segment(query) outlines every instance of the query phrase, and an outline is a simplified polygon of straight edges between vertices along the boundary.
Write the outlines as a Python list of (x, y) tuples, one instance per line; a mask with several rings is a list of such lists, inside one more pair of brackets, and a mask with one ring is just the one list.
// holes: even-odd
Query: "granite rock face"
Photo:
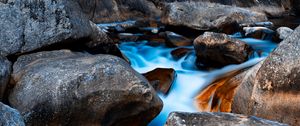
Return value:
[(163, 11), (162, 18), (162, 23), (169, 25), (182, 26), (186, 26), (193, 29), (202, 30), (210, 30), (225, 27), (226, 24), (233, 27), (238, 24), (244, 23), (259, 22), (268, 20), (264, 14), (237, 7), (230, 6), (204, 2), (175, 2), (166, 4), (166, 6)]
[(15, 87), (9, 97), (10, 104), (22, 113), (24, 118), (26, 125), (112, 125), (145, 125), (155, 117), (160, 111), (162, 107), (162, 102), (156, 94), (154, 90), (146, 79), (131, 68), (127, 62), (117, 57), (106, 55), (93, 55), (82, 53), (71, 52), (67, 50), (59, 50), (61, 51), (40, 52), (19, 57), (14, 66), (12, 78), (15, 83)]
[(24, 119), (23, 121), (22, 117), (18, 111), (0, 102), (0, 125), (3, 126), (25, 126)]
[(248, 116), (236, 114), (228, 113), (210, 113), (206, 112), (196, 113), (176, 112), (172, 112), (169, 116), (166, 126), (184, 126), (182, 125), (194, 126), (242, 126), (288, 126), (288, 125), (280, 123), (273, 121), (263, 119), (252, 116)]
[(74, 45), (78, 45), (93, 40), (98, 32), (93, 32), (92, 27), (88, 18), (83, 12), (78, 1), (74, 0), (62, 0), (58, 1), (48, 0), (10, 0), (6, 2), (0, 3), (0, 33), (1, 31), (0, 38), (1, 43), (0, 46), (0, 55), (6, 56), (20, 53), (24, 53), (47, 47), (54, 45), (58, 46), (59, 45), (67, 44), (71, 46)]
[(238, 88), (234, 99), (232, 105), (232, 111), (238, 113), (253, 115), (264, 118), (269, 119), (275, 120), (295, 126), (300, 125), (299, 120), (300, 104), (300, 96), (299, 92), (300, 88), (299, 71), (299, 67), (300, 62), (299, 55), (300, 47), (299, 43), (300, 33), (300, 27), (297, 27), (293, 33), (280, 43), (278, 47), (272, 52), (266, 60), (261, 63), (254, 71), (248, 71), (247, 75), (242, 80), (242, 82)]

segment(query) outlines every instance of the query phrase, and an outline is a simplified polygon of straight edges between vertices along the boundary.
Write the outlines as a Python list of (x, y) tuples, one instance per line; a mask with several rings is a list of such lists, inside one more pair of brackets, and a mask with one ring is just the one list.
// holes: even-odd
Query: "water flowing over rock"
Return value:
[(25, 119), (26, 125), (134, 125), (145, 125), (155, 117), (160, 111), (162, 107), (162, 102), (156, 94), (154, 90), (146, 79), (131, 68), (127, 62), (117, 57), (106, 55), (92, 55), (85, 53), (71, 52), (67, 50), (60, 50), (58, 51), (40, 52), (19, 57), (13, 67), (14, 69), (12, 76), (15, 86), (9, 97), (10, 104), (22, 113)]
[(195, 126), (246, 126), (288, 126), (288, 125), (264, 119), (259, 118), (252, 116), (248, 116), (236, 114), (228, 113), (210, 113), (206, 112), (198, 113), (175, 112), (174, 112), (169, 115), (169, 117), (166, 126), (180, 126), (184, 125)]
[(110, 22), (121, 21), (133, 19), (152, 18), (159, 16), (160, 12), (155, 6), (153, 3), (147, 0), (78, 0), (84, 13), (86, 13), (92, 21), (97, 23)]
[(168, 3), (164, 9), (162, 17), (162, 22), (169, 25), (182, 26), (186, 26), (194, 29), (201, 30), (210, 30), (214, 29), (223, 30), (219, 28), (233, 28), (242, 23), (246, 23), (259, 22), (266, 21), (267, 19), (265, 15), (261, 13), (256, 12), (241, 8), (237, 7), (230, 6), (217, 4), (213, 3), (199, 2), (175, 2), (173, 3)]
[(275, 120), (295, 126), (300, 125), (299, 120), (300, 104), (300, 96), (299, 92), (300, 88), (299, 81), (299, 67), (300, 59), (299, 61), (300, 51), (300, 27), (298, 27), (292, 34), (279, 44), (278, 48), (272, 52), (268, 58), (263, 62), (254, 67), (253, 69), (245, 73), (245, 75), (242, 79), (242, 82), (238, 88), (232, 105), (232, 111), (238, 113), (253, 115), (264, 118), (269, 119)]
[(0, 125), (3, 126), (25, 126), (25, 124), (22, 118), (22, 117), (18, 111), (0, 102)]
[(93, 39), (94, 34), (96, 34), (99, 32), (93, 32), (89, 20), (86, 16), (82, 11), (79, 4), (74, 0), (63, 0), (59, 1), (47, 0), (9, 0), (6, 4), (0, 3), (0, 17), (1, 15), (0, 24), (0, 33), (1, 31), (0, 40), (1, 41), (0, 48), (0, 54), (5, 56), (14, 54), (19, 53), (24, 53), (50, 46), (56, 44), (56, 48), (61, 45), (66, 44), (70, 46), (78, 45)]
[(10, 61), (9, 61), (4, 57), (0, 56), (0, 101), (2, 101), (4, 92), (5, 92), (7, 85), (8, 84), (11, 71), (11, 65)]
[(201, 69), (208, 67), (221, 67), (232, 64), (239, 64), (244, 62), (248, 60), (248, 59), (252, 54), (252, 48), (245, 43), (245, 42), (232, 38), (225, 34), (209, 32), (205, 32), (205, 33), (194, 40), (194, 46), (196, 51), (197, 59), (196, 65)]

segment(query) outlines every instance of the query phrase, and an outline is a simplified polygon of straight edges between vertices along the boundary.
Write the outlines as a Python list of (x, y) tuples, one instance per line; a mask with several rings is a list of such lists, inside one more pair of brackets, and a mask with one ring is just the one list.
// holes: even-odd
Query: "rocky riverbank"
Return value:
[[(243, 63), (254, 57), (262, 57), (269, 53), (262, 49), (258, 49), (240, 39), (246, 37), (274, 41), (280, 44), (265, 60), (251, 68), (247, 67), (215, 78), (212, 84), (203, 89), (196, 98), (196, 103), (210, 111), (239, 113), (237, 114), (215, 113), (171, 113), (167, 125), (241, 125), (240, 121), (245, 125), (300, 125), (299, 84), (299, 52), (300, 28), (293, 29), (300, 24), (298, 0), (277, 0), (273, 1), (265, 0), (252, 1), (230, 0), (181, 1), (167, 0), (160, 1), (154, 0), (59, 0), (0, 0), (0, 121), (0, 125), (8, 126), (13, 125), (96, 125), (110, 126), (115, 125), (124, 125), (133, 126), (148, 125), (162, 110), (164, 104), (158, 94), (163, 93), (166, 97), (172, 90), (172, 85), (175, 81), (178, 74), (176, 70), (159, 68), (143, 74), (135, 71), (130, 65), (130, 60), (119, 49), (119, 44), (123, 42), (136, 42), (145, 41), (154, 48), (163, 45), (172, 50), (170, 54), (175, 62), (179, 61), (183, 63), (180, 67), (204, 72), (221, 68), (228, 65), (239, 64)], [(280, 27), (289, 25), (271, 21), (275, 19), (280, 20), (288, 19), (285, 17), (293, 17), (291, 21), (292, 27)], [(180, 60), (184, 57), (184, 62)]]

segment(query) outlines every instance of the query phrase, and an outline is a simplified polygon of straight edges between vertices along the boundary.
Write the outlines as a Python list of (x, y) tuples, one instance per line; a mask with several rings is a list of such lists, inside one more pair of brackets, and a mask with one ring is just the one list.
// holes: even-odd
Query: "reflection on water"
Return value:
[[(242, 39), (240, 40), (246, 41), (250, 45), (256, 50), (260, 50), (262, 53), (261, 57), (256, 56), (244, 63), (239, 65), (230, 65), (223, 68), (211, 71), (202, 71), (198, 70), (194, 64), (196, 59), (194, 50), (179, 60), (174, 60), (171, 55), (171, 51), (176, 48), (169, 48), (163, 45), (153, 46), (153, 44), (148, 44), (147, 41), (137, 42), (123, 42), (118, 46), (121, 50), (129, 59), (133, 68), (137, 71), (141, 73), (145, 73), (152, 70), (156, 68), (171, 68), (175, 69), (177, 73), (177, 77), (172, 86), (168, 95), (166, 96), (159, 94), (160, 98), (163, 100), (164, 104), (162, 112), (148, 125), (153, 126), (162, 126), (165, 122), (169, 113), (174, 111), (197, 112), (196, 108), (193, 103), (194, 102), (194, 98), (201, 89), (212, 81), (216, 77), (233, 70), (240, 69), (251, 66), (257, 63), (265, 58), (277, 45), (270, 41), (262, 40), (258, 40), (249, 38)], [(186, 48), (194, 49), (192, 46)], [(234, 38), (239, 36), (233, 35)]]

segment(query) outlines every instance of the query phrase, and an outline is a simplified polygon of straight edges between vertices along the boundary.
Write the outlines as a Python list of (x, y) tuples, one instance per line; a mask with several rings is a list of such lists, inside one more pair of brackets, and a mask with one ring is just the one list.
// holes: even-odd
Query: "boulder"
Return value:
[(274, 31), (268, 28), (264, 27), (243, 27), (243, 32), (244, 32), (246, 37), (256, 38), (257, 39), (267, 39), (272, 38), (272, 37), (275, 33)]
[(242, 82), (238, 88), (233, 101), (232, 106), (232, 112), (240, 113), (249, 115), (253, 115), (264, 118), (269, 119), (276, 120), (294, 126), (300, 125), (300, 106), (300, 92), (299, 94), (300, 87), (299, 83), (300, 83), (299, 77), (300, 59), (299, 60), (300, 52), (300, 26), (294, 32), (278, 45), (278, 47), (267, 57), (265, 61), (261, 63), (261, 66), (255, 66), (258, 67), (255, 71), (249, 71), (247, 74), (250, 76), (245, 76), (242, 80)]
[(146, 79), (131, 68), (129, 64), (120, 58), (108, 55), (98, 54), (100, 55), (91, 55), (86, 53), (72, 52), (65, 50), (41, 52), (22, 56), (18, 58), (13, 67), (12, 82), (16, 85), (9, 97), (9, 101), (13, 107), (20, 111), (24, 118), (26, 125), (134, 125), (146, 125), (159, 113), (162, 108), (162, 102), (156, 94), (154, 90)]
[(185, 37), (176, 33), (168, 31), (167, 30), (164, 34), (166, 41), (166, 45), (170, 47), (176, 47), (185, 46), (189, 46), (193, 45), (193, 44), (192, 40)]
[(249, 46), (244, 42), (234, 38), (232, 38), (225, 34), (220, 33), (206, 32), (202, 35), (201, 35), (194, 40), (194, 47), (196, 51), (197, 59), (196, 65), (201, 69), (209, 67), (221, 67), (232, 64), (239, 64), (244, 62), (248, 60), (248, 59), (252, 54), (252, 48)]
[(260, 118), (258, 118), (254, 116), (247, 116), (238, 114), (226, 113), (210, 113), (206, 112), (196, 113), (176, 112), (172, 112), (169, 116), (167, 121), (166, 126), (181, 126), (185, 125), (194, 126), (288, 126), (288, 125)]
[(85, 50), (88, 52), (92, 54), (111, 54), (122, 58), (125, 59), (121, 52), (114, 41), (106, 34), (104, 29), (102, 29), (99, 27), (94, 23), (90, 21), (90, 23), (92, 30), (93, 34), (90, 36), (91, 40), (85, 43), (84, 42)]
[(300, 0), (272, 0), (274, 1), (266, 0), (150, 0), (152, 1), (158, 6), (163, 7), (166, 3), (177, 2), (191, 2), (189, 1), (198, 2), (206, 2), (217, 3), (225, 5), (229, 5), (234, 6), (246, 8), (264, 13), (268, 16), (271, 17), (277, 17), (282, 16), (287, 13), (294, 12), (292, 11), (297, 12), (297, 7), (299, 11), (299, 3), (298, 1)]
[(98, 23), (109, 22), (121, 21), (128, 20), (132, 20), (144, 18), (153, 18), (159, 16), (160, 12), (151, 1), (145, 0), (87, 0), (78, 0), (81, 7), (84, 13), (88, 15), (89, 19), (90, 19), (94, 22)]
[(178, 48), (171, 51), (171, 56), (172, 54), (173, 59), (178, 60), (182, 58), (183, 57), (192, 50), (192, 49), (181, 47), (182, 48)]
[(287, 37), (292, 34), (293, 30), (287, 27), (281, 27), (277, 29), (276, 32), (276, 36), (278, 37), (279, 41), (282, 40), (287, 39), (285, 38), (289, 38)]
[(149, 72), (143, 74), (148, 80), (154, 88), (155, 89), (160, 92), (165, 93), (163, 94), (167, 95), (171, 87), (175, 80), (177, 75), (176, 76), (176, 71), (173, 69), (161, 68), (157, 68)]
[(67, 46), (61, 47), (64, 45), (69, 45), (66, 47), (76, 46), (83, 43), (90, 41), (99, 32), (93, 32), (91, 25), (87, 16), (83, 13), (81, 8), (77, 1), (73, 0), (63, 0), (59, 1), (47, 0), (10, 0), (5, 4), (0, 2), (0, 29), (0, 39), (1, 43), (0, 48), (0, 55), (6, 56), (9, 55), (13, 55), (21, 53), (25, 53), (44, 48), (64, 48)]
[[(187, 27), (199, 30), (214, 30), (222, 28), (234, 28), (238, 26), (238, 24), (245, 23), (249, 23), (266, 21), (267, 19), (264, 14), (237, 7), (230, 6), (204, 2), (176, 2), (172, 3), (168, 3), (164, 9), (162, 15), (162, 19), (161, 19), (164, 24), (178, 26), (187, 26)], [(235, 29), (231, 30), (234, 31)]]
[(24, 120), (23, 120), (21, 115), (20, 114), (17, 110), (10, 107), (0, 102), (0, 125), (3, 126), (25, 126)]
[(0, 101), (4, 100), (3, 99), (3, 96), (6, 89), (7, 85), (9, 81), (11, 70), (11, 65), (10, 61), (9, 61), (4, 57), (0, 56)]

